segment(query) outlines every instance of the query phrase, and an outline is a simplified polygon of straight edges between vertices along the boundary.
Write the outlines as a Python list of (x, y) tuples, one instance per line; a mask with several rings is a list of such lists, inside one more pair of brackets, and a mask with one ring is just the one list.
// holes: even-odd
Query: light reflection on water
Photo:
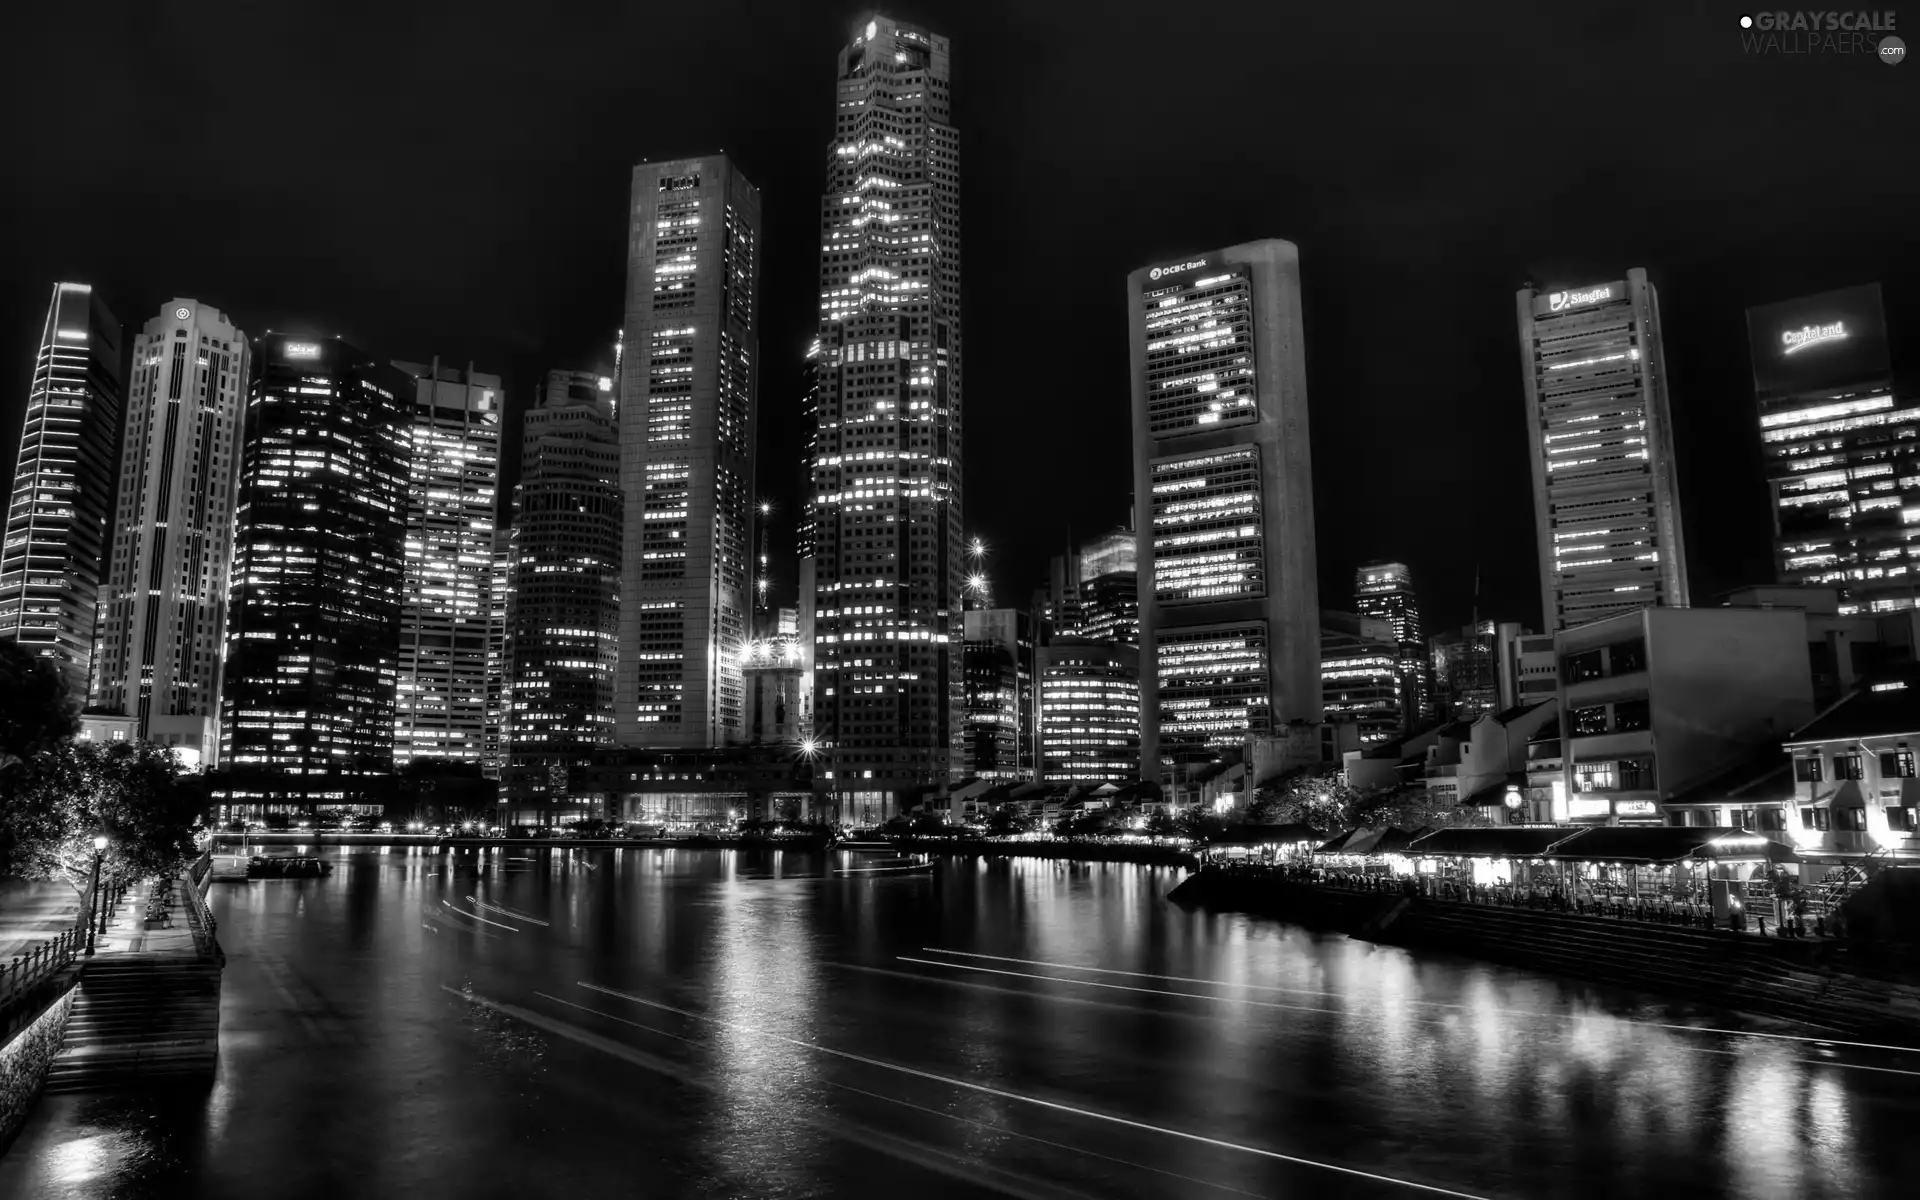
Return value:
[[(75, 1097), (52, 1101), (0, 1165), (0, 1195), (166, 1195), (252, 1195), (297, 1161), (314, 1194), (853, 1195), (907, 1189), (938, 1195), (1048, 1194), (1187, 1197), (1211, 1184), (1259, 1195), (1406, 1195), (1406, 1190), (1230, 1148), (1238, 1145), (1491, 1195), (1869, 1196), (1888, 1192), (1917, 1113), (1915, 1077), (1845, 1069), (1848, 1062), (1916, 1068), (1842, 1050), (1827, 1064), (1811, 1046), (1657, 1029), (1629, 1018), (1674, 1019), (1656, 1007), (1517, 972), (1368, 945), (1241, 916), (1186, 912), (1161, 899), (1181, 874), (1162, 868), (1040, 860), (940, 861), (930, 873), (845, 875), (859, 857), (672, 850), (435, 851), (431, 848), (329, 850), (340, 866), (330, 879), (222, 885), (211, 896), (228, 953), (221, 1071), (213, 1090), (140, 1115)], [(446, 916), (472, 895), (503, 929)], [(537, 1016), (536, 1025), (442, 991), (470, 986), (475, 997)], [(1000, 958), (942, 958), (942, 949)]]

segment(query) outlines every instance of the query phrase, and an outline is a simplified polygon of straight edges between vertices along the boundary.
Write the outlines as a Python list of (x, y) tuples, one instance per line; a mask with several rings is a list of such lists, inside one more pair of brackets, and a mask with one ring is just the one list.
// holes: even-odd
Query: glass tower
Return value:
[(482, 765), (486, 748), (488, 655), (493, 635), (493, 550), (498, 494), (501, 412), (505, 402), (499, 377), (442, 365), (437, 359), (432, 364), (393, 363), (414, 380), (410, 428), (410, 475), (405, 554), (406, 568), (396, 706), (394, 758), (396, 768), (424, 758)]
[(1403, 732), (1409, 733), (1433, 715), (1432, 691), (1427, 660), (1427, 651), (1418, 601), (1408, 565), (1394, 562), (1374, 562), (1358, 568), (1355, 575), (1355, 603), (1358, 616), (1384, 620), (1391, 624), (1392, 640), (1398, 647), (1396, 674), (1398, 681), (1398, 705), (1403, 718)]
[(752, 603), (754, 448), (758, 367), (756, 305), (759, 261), (760, 193), (725, 156), (710, 156), (635, 166), (632, 175), (627, 297), (618, 410), (624, 504), (622, 601), (615, 707), (619, 744), (647, 748), (697, 748), (742, 742), (746, 734), (742, 657), (748, 649)]
[(1517, 300), (1546, 632), (1554, 632), (1649, 605), (1687, 606), (1688, 589), (1657, 294), (1642, 269), (1634, 268), (1624, 280), (1550, 292), (1522, 288)]
[(219, 311), (188, 298), (171, 300), (134, 340), (109, 586), (102, 593), (92, 704), (95, 710), (136, 716), (135, 736), (174, 747), (186, 761), (215, 765), (236, 487), (250, 360), (248, 340)]
[(97, 607), (109, 547), (107, 525), (114, 499), (122, 409), (121, 327), (89, 284), (55, 283), (35, 362), (21, 434), (0, 571), (0, 634), (56, 664), (76, 705), (85, 704), (90, 686)]
[(221, 757), (232, 770), (276, 777), (267, 789), (301, 793), (307, 801), (351, 799), (368, 774), (391, 771), (406, 529), (409, 440), (414, 380), (339, 339), (267, 334), (257, 343), (243, 439), (222, 714)]
[(959, 139), (952, 123), (949, 42), (924, 29), (875, 15), (859, 24), (838, 58), (834, 136), (829, 146), (821, 222), (819, 372), (812, 480), (816, 730), (822, 756), (818, 778), (844, 822), (868, 824), (946, 784), (964, 765), (962, 435)]

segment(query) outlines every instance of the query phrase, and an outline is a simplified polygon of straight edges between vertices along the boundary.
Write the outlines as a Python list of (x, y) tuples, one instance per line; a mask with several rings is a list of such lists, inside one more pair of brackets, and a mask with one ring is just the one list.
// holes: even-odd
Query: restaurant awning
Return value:
[(1689, 859), (1715, 861), (1759, 859), (1783, 864), (1800, 861), (1791, 847), (1739, 829), (1724, 827), (1629, 826), (1625, 827), (1594, 827), (1577, 831), (1554, 845), (1544, 856), (1555, 861), (1634, 863), (1671, 863)]
[(1315, 848), (1314, 854), (1326, 854), (1345, 853), (1348, 845), (1365, 834), (1367, 830), (1356, 828), (1336, 836)]
[(1288, 845), (1319, 841), (1323, 836), (1322, 832), (1299, 823), (1267, 824), (1249, 823), (1230, 827), (1217, 836), (1209, 839), (1208, 845)]
[(1550, 846), (1569, 837), (1571, 830), (1560, 827), (1481, 827), (1442, 829), (1412, 840), (1405, 853), (1419, 856), (1510, 858), (1540, 858)]

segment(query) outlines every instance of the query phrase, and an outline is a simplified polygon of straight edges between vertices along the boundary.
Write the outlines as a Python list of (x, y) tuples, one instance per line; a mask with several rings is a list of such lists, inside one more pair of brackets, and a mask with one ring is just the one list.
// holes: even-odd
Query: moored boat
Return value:
[(312, 856), (253, 856), (248, 863), (247, 878), (317, 878), (331, 874), (334, 868), (332, 863)]

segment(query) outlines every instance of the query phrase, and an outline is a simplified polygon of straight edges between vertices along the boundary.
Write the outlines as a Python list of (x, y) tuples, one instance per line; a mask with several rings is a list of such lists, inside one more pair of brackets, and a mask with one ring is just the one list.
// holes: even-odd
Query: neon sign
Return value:
[(1846, 330), (1844, 322), (1835, 322), (1827, 325), (1808, 325), (1796, 330), (1784, 331), (1781, 335), (1785, 355), (1790, 355), (1811, 346), (1826, 342), (1846, 339), (1850, 336)]
[(1549, 297), (1549, 311), (1558, 312), (1570, 308), (1612, 299), (1612, 289), (1610, 285), (1581, 291), (1577, 290), (1551, 293)]
[(1206, 266), (1208, 261), (1202, 258), (1167, 267), (1157, 267), (1150, 270), (1149, 274), (1150, 280), (1158, 280), (1165, 276)]
[(292, 359), (318, 359), (321, 355), (321, 348), (319, 344), (300, 342), (288, 342), (283, 345), (283, 356)]

